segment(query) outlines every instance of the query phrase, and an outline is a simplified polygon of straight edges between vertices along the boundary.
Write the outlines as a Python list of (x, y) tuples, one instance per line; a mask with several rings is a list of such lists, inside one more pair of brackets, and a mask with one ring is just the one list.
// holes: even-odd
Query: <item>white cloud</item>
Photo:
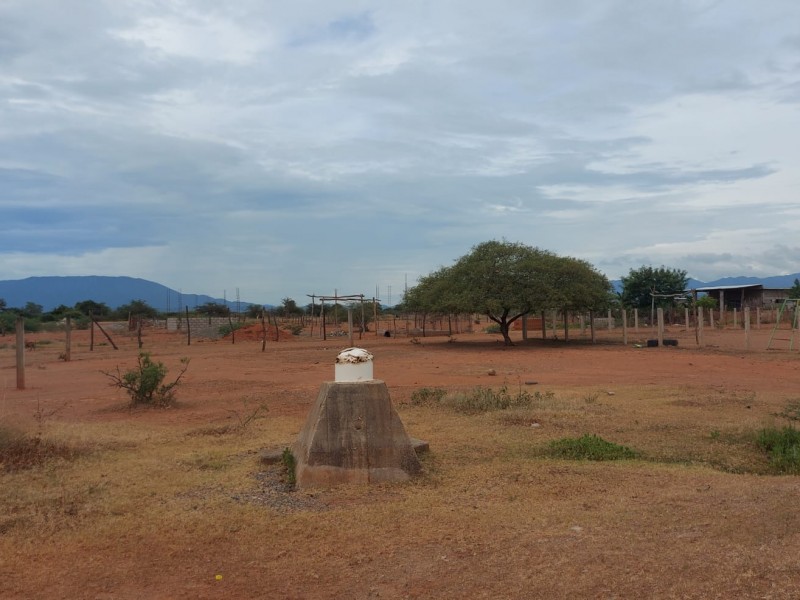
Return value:
[[(9, 0), (0, 5), (0, 246), (0, 279), (32, 275), (87, 273), (133, 275), (200, 292), (239, 286), (266, 302), (336, 287), (356, 291), (393, 285), (396, 295), (406, 281), (452, 260), (487, 238), (506, 238), (591, 260), (613, 278), (647, 262), (685, 268), (698, 277), (800, 269), (780, 248), (793, 248), (800, 219), (797, 212), (800, 49), (796, 33), (800, 5), (790, 0), (759, 4), (706, 2), (634, 3), (618, 0), (369, 3), (356, 0), (333, 3), (288, 3), (133, 0), (84, 4), (79, 11), (58, 0)], [(359, 261), (332, 265), (329, 248), (342, 247)]]

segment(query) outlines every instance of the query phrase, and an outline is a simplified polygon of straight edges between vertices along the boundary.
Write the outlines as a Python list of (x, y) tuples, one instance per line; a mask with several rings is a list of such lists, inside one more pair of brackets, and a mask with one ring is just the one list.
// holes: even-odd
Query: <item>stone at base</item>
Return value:
[(422, 469), (410, 440), (392, 404), (386, 384), (379, 380), (360, 382), (323, 382), (315, 403), (292, 451), (297, 462), (296, 479), (298, 487), (332, 486), (344, 483), (366, 483), (404, 481)]

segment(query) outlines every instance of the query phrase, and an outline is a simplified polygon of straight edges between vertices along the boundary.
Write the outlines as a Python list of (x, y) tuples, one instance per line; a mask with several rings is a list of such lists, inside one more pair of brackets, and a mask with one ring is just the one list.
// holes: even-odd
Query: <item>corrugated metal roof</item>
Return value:
[(763, 284), (746, 284), (742, 285), (715, 286), (697, 288), (696, 291), (700, 292), (717, 291), (721, 291), (733, 289), (754, 288), (763, 288)]

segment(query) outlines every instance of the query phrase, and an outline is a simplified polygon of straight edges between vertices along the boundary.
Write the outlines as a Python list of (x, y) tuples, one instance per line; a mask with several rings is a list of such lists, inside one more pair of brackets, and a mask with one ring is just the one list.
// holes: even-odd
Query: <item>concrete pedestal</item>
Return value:
[(399, 417), (392, 404), (386, 384), (380, 380), (357, 382), (323, 382), (311, 412), (292, 450), (296, 461), (296, 483), (299, 488), (329, 486), (345, 483), (359, 483), (403, 481), (421, 470), (415, 451)]

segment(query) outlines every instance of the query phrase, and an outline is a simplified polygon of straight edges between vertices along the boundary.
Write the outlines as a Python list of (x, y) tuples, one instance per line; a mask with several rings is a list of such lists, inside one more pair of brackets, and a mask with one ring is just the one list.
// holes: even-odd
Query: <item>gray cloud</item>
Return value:
[(675, 265), (702, 279), (740, 273), (768, 275), (800, 268), (784, 250), (792, 246), (800, 216), (793, 210), (800, 155), (796, 142), (800, 49), (794, 23), (800, 22), (800, 7), (788, 0), (756, 6), (716, 2), (632, 4), (621, 0), (484, 4), (465, 2), (383, 4), (365, 9), (361, 3), (264, 5), (254, 0), (233, 3), (125, 1), (74, 6), (55, 0), (11, 0), (0, 6), (0, 224), (0, 278), (73, 273), (83, 266), (109, 274), (137, 275), (200, 292), (239, 286), (264, 302), (337, 288), (355, 292), (393, 285), (395, 290), (489, 237), (517, 240), (590, 260), (614, 278), (643, 263)]

